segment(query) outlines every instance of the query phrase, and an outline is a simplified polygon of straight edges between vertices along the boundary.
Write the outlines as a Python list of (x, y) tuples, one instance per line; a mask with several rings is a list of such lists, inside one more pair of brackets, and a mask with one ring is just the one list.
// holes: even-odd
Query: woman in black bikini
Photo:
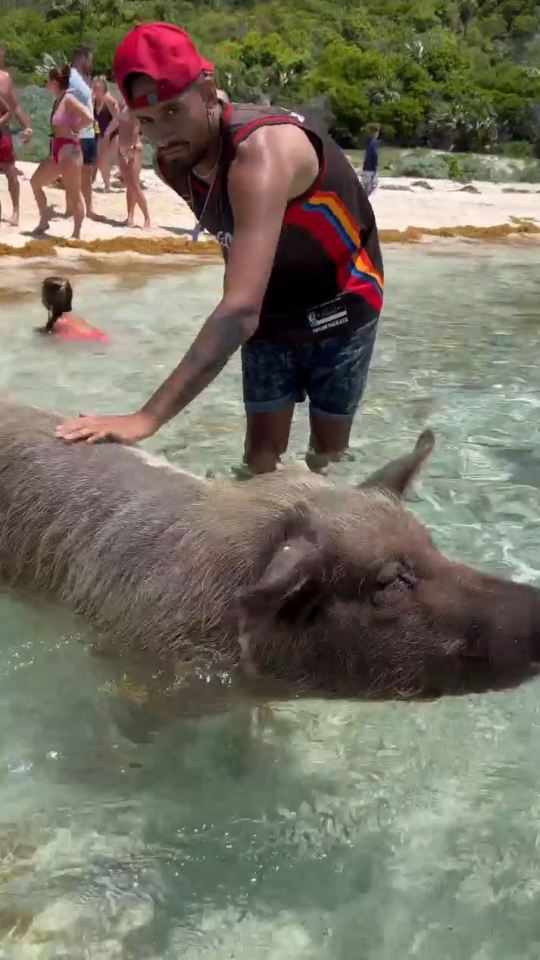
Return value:
[(109, 91), (107, 81), (103, 75), (94, 79), (93, 84), (93, 91), (95, 126), (97, 142), (97, 169), (101, 174), (106, 192), (110, 192), (110, 169), (118, 130), (113, 121), (118, 117), (119, 109), (117, 101)]

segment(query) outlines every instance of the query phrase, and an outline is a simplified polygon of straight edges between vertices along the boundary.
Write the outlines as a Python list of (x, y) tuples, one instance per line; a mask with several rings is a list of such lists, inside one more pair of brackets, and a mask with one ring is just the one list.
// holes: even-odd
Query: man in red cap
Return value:
[(309, 396), (311, 434), (308, 464), (316, 470), (346, 453), (352, 421), (365, 386), (382, 304), (383, 269), (373, 211), (356, 175), (342, 151), (326, 133), (315, 130), (301, 115), (280, 108), (222, 102), (217, 95), (211, 65), (201, 57), (188, 34), (173, 25), (156, 23), (137, 26), (127, 34), (115, 53), (114, 73), (125, 100), (145, 136), (156, 148), (156, 165), (163, 180), (188, 203), (199, 223), (222, 243), (225, 262), (223, 297), (176, 368), (140, 411), (126, 416), (84, 416), (59, 426), (58, 435), (67, 441), (136, 441), (149, 436), (188, 405), (217, 376), (234, 353), (242, 347), (242, 373), (247, 423), (245, 458), (253, 473), (273, 470), (287, 447), (294, 405)]

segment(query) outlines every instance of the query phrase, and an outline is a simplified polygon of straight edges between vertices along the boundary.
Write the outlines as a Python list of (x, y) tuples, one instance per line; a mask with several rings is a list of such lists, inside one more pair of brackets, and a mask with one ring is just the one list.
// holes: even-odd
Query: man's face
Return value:
[[(144, 137), (159, 148), (161, 156), (186, 170), (192, 169), (205, 156), (212, 138), (208, 120), (208, 109), (216, 102), (215, 89), (212, 79), (207, 79), (202, 82), (194, 84), (179, 96), (163, 102), (156, 101), (155, 105), (138, 108), (131, 111), (138, 121)], [(156, 82), (144, 75), (135, 79), (132, 86), (131, 95), (133, 99), (145, 96), (150, 98), (157, 97), (158, 88)]]
[(90, 76), (92, 71), (93, 63), (93, 53), (90, 52), (80, 59), (80, 71), (83, 76)]

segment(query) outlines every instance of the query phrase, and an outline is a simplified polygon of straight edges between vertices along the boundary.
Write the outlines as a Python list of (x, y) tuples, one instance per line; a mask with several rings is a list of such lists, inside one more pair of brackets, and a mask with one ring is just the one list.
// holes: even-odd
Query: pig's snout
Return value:
[(540, 665), (540, 591), (530, 586), (483, 576), (480, 582), (469, 586), (466, 591), (469, 595), (466, 607), (469, 613), (463, 630), (465, 642), (462, 654), (463, 665), (473, 687), (482, 686), (482, 677), (489, 686), (506, 686), (518, 682), (520, 678), (536, 673)]

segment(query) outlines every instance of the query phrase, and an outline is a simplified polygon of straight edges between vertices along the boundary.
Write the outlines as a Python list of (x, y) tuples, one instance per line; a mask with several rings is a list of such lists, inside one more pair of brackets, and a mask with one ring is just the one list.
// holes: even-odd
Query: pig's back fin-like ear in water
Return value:
[(432, 452), (435, 444), (435, 436), (431, 430), (427, 429), (419, 437), (412, 452), (389, 462), (379, 470), (375, 472), (359, 485), (361, 489), (365, 488), (376, 487), (387, 490), (399, 497), (403, 496), (412, 483), (418, 473), (422, 468)]

